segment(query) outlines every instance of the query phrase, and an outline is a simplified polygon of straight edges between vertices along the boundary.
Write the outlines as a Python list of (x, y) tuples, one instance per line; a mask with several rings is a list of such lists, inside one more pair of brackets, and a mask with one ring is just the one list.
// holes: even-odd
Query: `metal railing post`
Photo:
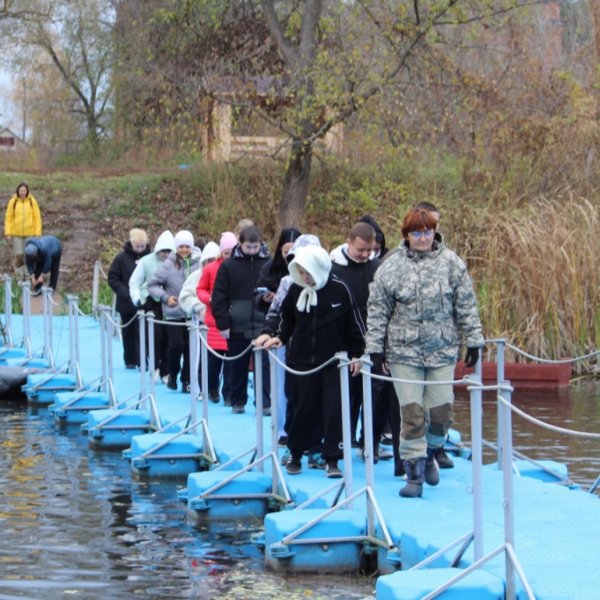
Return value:
[[(497, 403), (497, 469), (502, 470), (504, 448), (503, 443), (503, 435), (502, 433), (505, 426), (504, 421), (504, 416), (505, 412), (500, 403)], [(496, 362), (496, 380), (498, 384), (504, 381), (505, 375), (505, 339), (496, 340), (497, 351)]]
[(7, 345), (11, 348), (13, 344), (12, 335), (12, 277), (8, 274), (4, 276), (4, 298), (5, 320), (5, 332)]
[(146, 321), (148, 329), (148, 368), (150, 372), (150, 382), (149, 386), (150, 390), (150, 394), (154, 397), (155, 391), (155, 379), (154, 375), (156, 368), (155, 345), (155, 340), (154, 315), (151, 311), (146, 314)]
[[(344, 476), (344, 481), (345, 497), (347, 498), (352, 495), (352, 485), (353, 481), (352, 466), (350, 419), (350, 404), (349, 381), (348, 358), (347, 352), (339, 352), (335, 355), (339, 362), (339, 368), (341, 392), (342, 437), (344, 468), (343, 472)], [(353, 501), (348, 502), (348, 508), (353, 508)]]
[[(482, 426), (482, 391), (476, 386), (472, 386), (470, 390), (472, 462), (473, 507), (474, 558), (476, 561), (482, 558), (483, 554), (483, 514), (482, 485), (483, 481), (482, 464), (483, 435)], [(476, 366), (472, 378), (481, 385), (482, 367), (480, 350), (480, 356)]]
[(199, 329), (199, 340), (200, 344), (199, 348), (201, 369), (201, 387), (200, 392), (202, 396), (202, 411), (203, 419), (208, 423), (208, 385), (208, 340), (207, 336), (208, 332), (208, 327), (204, 324), (200, 324)]
[(22, 291), (23, 323), (23, 338), (28, 356), (31, 356), (31, 322), (30, 324), (31, 316), (31, 283), (28, 279), (19, 283)]
[(53, 344), (52, 335), (52, 317), (53, 311), (51, 299), (52, 288), (44, 287), (42, 289), (43, 312), (44, 326), (44, 342), (43, 355), (49, 359), (50, 368), (54, 368), (53, 359), (53, 355), (52, 348)]
[[(503, 428), (501, 432), (504, 450), (502, 467), (503, 473), (503, 482), (504, 500), (503, 504), (504, 512), (504, 521), (505, 543), (514, 549), (515, 541), (514, 506), (513, 484), (512, 435), (512, 412), (508, 406), (498, 402), (500, 411), (503, 413)], [(505, 557), (506, 597), (510, 599), (516, 598), (515, 571), (513, 563), (511, 559)], [(512, 398), (512, 394), (510, 388), (500, 390), (499, 394), (510, 404)], [(497, 383), (510, 384), (506, 380)]]
[[(361, 358), (363, 401), (363, 432), (364, 447), (366, 487), (373, 489), (374, 485), (374, 457), (373, 422), (372, 393), (371, 364), (368, 355)], [(367, 502), (367, 515), (368, 535), (375, 538), (375, 523), (373, 506), (371, 502)]]
[(147, 384), (146, 377), (147, 373), (146, 354), (146, 337), (145, 318), (145, 314), (143, 310), (138, 310), (137, 313), (138, 325), (139, 347), (140, 375), (140, 391), (142, 399), (146, 397), (146, 388)]
[(190, 410), (191, 420), (194, 425), (191, 430), (194, 435), (196, 434), (196, 425), (197, 418), (196, 399), (199, 395), (198, 372), (198, 333), (197, 320), (194, 318), (191, 322), (187, 321), (189, 344), (189, 353), (190, 401)]
[(108, 371), (107, 366), (107, 332), (106, 327), (107, 323), (106, 312), (99, 307), (100, 343), (101, 341), (101, 390), (106, 393), (107, 389), (107, 375)]
[[(263, 397), (262, 348), (254, 349), (253, 361), (254, 365), (254, 388), (255, 396), (256, 418), (256, 440), (257, 458), (262, 458), (264, 454), (264, 439), (263, 416)], [(257, 467), (260, 472), (264, 472), (264, 463), (260, 462)]]
[[(278, 446), (278, 418), (279, 400), (278, 396), (279, 390), (279, 365), (275, 359), (277, 350), (273, 348), (268, 351), (268, 358), (270, 367), (271, 403), (271, 451), (276, 453)], [(277, 494), (279, 487), (279, 481), (278, 470), (273, 460), (271, 469), (272, 485), (272, 493)]]
[(73, 304), (74, 296), (70, 295), (66, 295), (67, 305), (68, 322), (69, 340), (69, 372), (72, 372), (72, 370), (76, 361), (75, 358), (75, 343), (74, 338), (75, 334), (74, 317), (74, 311)]

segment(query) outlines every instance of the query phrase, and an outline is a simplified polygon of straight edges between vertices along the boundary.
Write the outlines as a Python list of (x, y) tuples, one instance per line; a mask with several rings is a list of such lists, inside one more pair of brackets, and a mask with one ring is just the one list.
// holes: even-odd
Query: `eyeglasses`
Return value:
[(435, 230), (433, 229), (428, 229), (426, 230), (409, 232), (409, 235), (415, 239), (421, 239), (425, 238), (425, 239), (433, 237)]

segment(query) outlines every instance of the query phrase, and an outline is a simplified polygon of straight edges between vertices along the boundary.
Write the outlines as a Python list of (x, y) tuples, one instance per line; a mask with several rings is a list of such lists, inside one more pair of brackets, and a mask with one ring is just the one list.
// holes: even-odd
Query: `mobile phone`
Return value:
[(269, 292), (269, 289), (266, 287), (264, 287), (260, 286), (262, 287), (258, 287), (255, 289), (255, 293), (258, 294), (263, 295)]

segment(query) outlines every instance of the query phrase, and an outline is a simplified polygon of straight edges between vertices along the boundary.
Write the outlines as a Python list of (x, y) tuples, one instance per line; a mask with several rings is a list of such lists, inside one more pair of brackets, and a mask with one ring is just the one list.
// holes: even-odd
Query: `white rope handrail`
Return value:
[(249, 350), (253, 348), (252, 340), (249, 344), (240, 354), (233, 356), (225, 356), (217, 352), (209, 346), (207, 340), (204, 339), (203, 336), (199, 336), (202, 344), (206, 346), (208, 352), (217, 358), (221, 359), (223, 361), (233, 361), (237, 360), (245, 355)]
[(274, 354), (272, 354), (273, 359), (280, 365), (283, 367), (286, 372), (296, 375), (304, 376), (313, 374), (318, 372), (323, 369), (328, 365), (334, 362), (338, 361), (338, 357), (334, 356), (329, 359), (325, 362), (318, 366), (310, 370), (305, 371), (301, 371), (295, 370), (286, 365), (282, 360)]
[(413, 384), (426, 385), (430, 385), (434, 386), (439, 385), (462, 385), (481, 386), (480, 382), (469, 378), (469, 375), (466, 375), (462, 378), (457, 380), (439, 381), (430, 381), (410, 380), (375, 374), (371, 372), (367, 373), (362, 371), (367, 376), (377, 380)]
[(94, 311), (88, 314), (84, 313), (80, 308), (79, 305), (75, 305), (77, 311), (81, 316), (86, 317), (90, 317), (94, 315)]
[(597, 350), (588, 354), (572, 358), (562, 359), (546, 359), (530, 354), (508, 342), (505, 342), (506, 347), (510, 349), (524, 357), (537, 362), (548, 364), (566, 364), (588, 359), (600, 355), (600, 350)]
[(114, 320), (106, 311), (105, 313), (105, 318), (110, 322), (116, 327), (123, 329), (130, 325), (132, 323), (138, 318), (137, 314), (134, 315), (130, 320), (123, 324), (124, 323), (119, 323)]
[(63, 299), (61, 302), (57, 302), (53, 299), (52, 295), (49, 295), (48, 297), (51, 303), (52, 304), (57, 307), (58, 307), (66, 305), (67, 301)]
[(498, 396), (498, 400), (512, 411), (526, 420), (543, 428), (553, 432), (565, 434), (577, 437), (595, 439), (600, 439), (600, 433), (592, 433), (582, 432), (560, 427), (546, 423), (526, 413), (509, 402), (499, 394)]

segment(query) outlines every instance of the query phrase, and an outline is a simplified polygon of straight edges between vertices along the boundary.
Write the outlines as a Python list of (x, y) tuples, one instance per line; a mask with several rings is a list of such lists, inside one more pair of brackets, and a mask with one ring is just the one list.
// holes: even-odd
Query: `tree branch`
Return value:
[(273, 38), (285, 61), (289, 67), (295, 70), (299, 62), (299, 57), (293, 47), (288, 41), (284, 34), (279, 20), (276, 13), (272, 0), (261, 0), (266, 23), (270, 33)]

